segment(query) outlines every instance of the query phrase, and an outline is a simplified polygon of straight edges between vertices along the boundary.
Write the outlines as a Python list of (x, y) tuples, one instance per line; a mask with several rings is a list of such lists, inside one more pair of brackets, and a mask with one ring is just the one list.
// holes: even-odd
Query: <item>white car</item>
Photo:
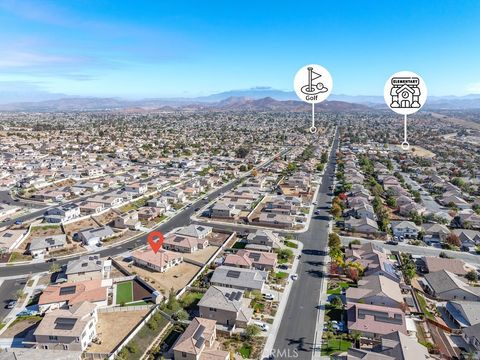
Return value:
[(265, 293), (267, 294), (263, 294), (264, 299), (269, 300), (274, 300), (274, 296), (270, 293)]
[(298, 275), (296, 274), (292, 274), (291, 277), (292, 280), (296, 281), (298, 279)]
[(267, 324), (257, 321), (253, 323), (255, 324), (254, 325), (258, 326), (262, 331), (267, 331), (269, 330), (269, 326)]

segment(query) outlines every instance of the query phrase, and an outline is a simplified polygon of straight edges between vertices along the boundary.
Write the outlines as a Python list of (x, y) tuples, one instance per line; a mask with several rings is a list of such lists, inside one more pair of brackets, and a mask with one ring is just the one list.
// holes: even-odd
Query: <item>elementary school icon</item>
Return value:
[(393, 77), (391, 80), (392, 87), (390, 91), (391, 99), (390, 108), (421, 108), (420, 99), (421, 92), (419, 86), (421, 80), (417, 77)]

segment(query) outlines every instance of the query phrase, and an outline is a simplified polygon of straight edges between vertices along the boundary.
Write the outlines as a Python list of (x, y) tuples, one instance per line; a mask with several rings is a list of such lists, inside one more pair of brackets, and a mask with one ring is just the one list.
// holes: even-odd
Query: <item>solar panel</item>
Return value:
[(226, 275), (227, 277), (234, 278), (239, 278), (240, 274), (240, 272), (235, 270), (229, 270)]
[(74, 294), (76, 290), (76, 286), (74, 285), (75, 286), (71, 286), (63, 287), (61, 288), (59, 294), (62, 295), (67, 295)]
[(239, 300), (242, 298), (242, 293), (240, 292), (236, 292), (235, 299), (236, 300), (238, 301)]
[(66, 330), (71, 330), (75, 326), (77, 319), (75, 318), (57, 318), (55, 321), (55, 329)]
[(201, 324), (195, 332), (193, 336), (194, 339), (197, 340), (201, 337), (205, 329), (206, 328), (202, 325)]
[(204, 344), (205, 340), (204, 338), (199, 338), (201, 339), (198, 339), (195, 345), (198, 348), (202, 348), (203, 344)]
[(256, 253), (250, 253), (249, 256), (249, 258), (253, 259), (255, 261), (259, 261), (260, 257), (260, 254)]

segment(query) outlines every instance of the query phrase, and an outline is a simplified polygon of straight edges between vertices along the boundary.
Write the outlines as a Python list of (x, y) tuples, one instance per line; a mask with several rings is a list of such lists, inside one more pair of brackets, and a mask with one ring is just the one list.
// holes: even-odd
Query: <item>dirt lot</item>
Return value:
[(29, 331), (34, 329), (40, 321), (42, 317), (36, 316), (26, 318), (16, 322), (7, 329), (0, 337), (5, 338), (11, 338), (15, 337), (19, 338), (23, 338)]
[(99, 216), (94, 216), (95, 220), (99, 222), (100, 224), (105, 225), (109, 224), (111, 222), (116, 218), (118, 217), (118, 214), (112, 210), (110, 210), (105, 213)]
[(227, 240), (230, 235), (230, 234), (225, 233), (213, 232), (206, 238), (209, 240), (209, 244), (211, 245), (220, 246)]
[(190, 254), (184, 254), (184, 258), (187, 258), (196, 261), (204, 263), (206, 263), (209, 258), (217, 251), (219, 247), (211, 245), (203, 249)]
[(140, 276), (155, 288), (161, 291), (164, 295), (168, 295), (169, 291), (173, 287), (175, 291), (183, 288), (192, 279), (195, 274), (199, 271), (200, 267), (190, 264), (184, 262), (170, 269), (164, 273), (150, 271), (146, 269), (135, 266), (131, 263), (127, 263), (120, 259), (117, 259), (121, 265), (128, 269), (132, 273), (134, 273)]
[(139, 311), (129, 311), (121, 312), (101, 313), (98, 314), (97, 333), (98, 338), (101, 340), (101, 344), (93, 344), (88, 348), (87, 352), (110, 353), (116, 346), (141, 320), (147, 314), (148, 310), (141, 310)]
[(92, 219), (91, 218), (87, 218), (64, 226), (65, 231), (67, 235), (70, 239), (72, 238), (73, 234), (81, 230), (83, 230), (89, 228), (97, 228), (99, 227), (96, 222)]
[[(436, 155), (432, 152), (417, 145), (411, 145), (409, 150), (408, 150), (412, 155), (420, 157), (431, 158), (435, 156)], [(402, 151), (403, 151), (400, 145), (394, 145), (395, 149)]]

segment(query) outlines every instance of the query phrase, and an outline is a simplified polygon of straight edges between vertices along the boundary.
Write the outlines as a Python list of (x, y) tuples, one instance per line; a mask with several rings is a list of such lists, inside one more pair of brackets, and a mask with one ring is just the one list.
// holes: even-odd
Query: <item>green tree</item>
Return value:
[(478, 276), (476, 271), (474, 270), (470, 270), (465, 276), (469, 281), (473, 282), (477, 282), (478, 280)]
[(340, 297), (338, 296), (334, 296), (330, 302), (331, 302), (331, 305), (338, 309), (341, 309), (343, 307), (343, 303)]
[(341, 240), (338, 234), (334, 233), (330, 233), (328, 239), (328, 245), (330, 248), (334, 247), (338, 248), (341, 247)]
[(49, 272), (51, 273), (55, 273), (59, 272), (61, 268), (59, 264), (56, 262), (54, 262), (54, 264), (53, 262), (49, 268)]
[(260, 327), (254, 324), (250, 324), (252, 325), (247, 325), (246, 330), (245, 328), (244, 334), (247, 339), (251, 339), (253, 337), (258, 335), (261, 331)]

